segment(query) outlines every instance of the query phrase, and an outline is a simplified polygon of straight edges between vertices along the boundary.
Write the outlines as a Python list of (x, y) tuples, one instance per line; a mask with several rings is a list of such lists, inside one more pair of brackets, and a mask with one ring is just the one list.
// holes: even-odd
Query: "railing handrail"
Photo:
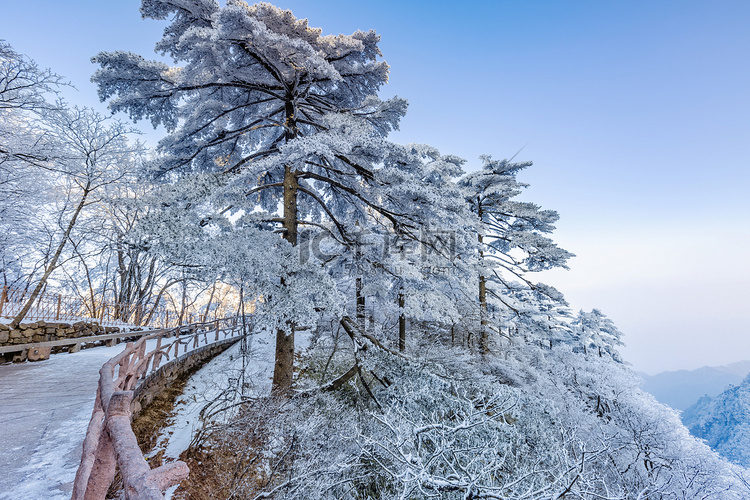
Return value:
[[(139, 381), (158, 368), (163, 357), (170, 358), (169, 353), (174, 347), (174, 359), (178, 359), (180, 346), (185, 346), (183, 354), (187, 353), (191, 343), (197, 349), (201, 335), (208, 345), (218, 342), (222, 332), (225, 340), (241, 332), (245, 334), (242, 318), (238, 316), (153, 331), (136, 342), (129, 342), (123, 351), (106, 362), (101, 369), (94, 408), (84, 441), (81, 462), (76, 475), (73, 489), (72, 500), (103, 500), (114, 478), (116, 467), (120, 469), (126, 498), (131, 500), (152, 499), (163, 499), (163, 492), (187, 477), (189, 470), (186, 464), (181, 461), (163, 465), (152, 470), (144, 459), (131, 426), (131, 407), (134, 391)], [(152, 350), (146, 351), (147, 341), (157, 339), (157, 344)], [(175, 340), (162, 346), (162, 339), (175, 335)], [(214, 340), (208, 343), (208, 335), (212, 331), (215, 335)], [(180, 335), (187, 330), (187, 335)]]
[(35, 348), (71, 346), (77, 344), (93, 343), (133, 337), (142, 337), (151, 334), (152, 330), (145, 330), (143, 331), (129, 331), (80, 337), (74, 337), (48, 341), (32, 342), (21, 344), (15, 344), (0, 346), (0, 354), (17, 352)]
[[(80, 296), (68, 295), (58, 292), (46, 290), (37, 296), (31, 308), (24, 318), (32, 321), (41, 320), (53, 322), (67, 322), (91, 320), (103, 324), (123, 324), (138, 323), (137, 327), (152, 324), (167, 326), (183, 319), (188, 324), (192, 323), (192, 318), (205, 318), (209, 314), (217, 314), (223, 307), (210, 311), (197, 309), (180, 311), (158, 300), (154, 303), (112, 301), (97, 297), (93, 299)], [(13, 319), (31, 295), (32, 290), (3, 285), (0, 288), (0, 317)]]

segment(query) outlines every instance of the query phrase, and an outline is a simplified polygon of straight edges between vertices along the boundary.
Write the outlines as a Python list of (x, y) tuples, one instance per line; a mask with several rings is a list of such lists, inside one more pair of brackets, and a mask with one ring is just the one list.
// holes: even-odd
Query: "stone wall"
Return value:
[(136, 419), (142, 409), (147, 406), (159, 393), (169, 386), (181, 375), (204, 364), (237, 342), (241, 338), (235, 337), (210, 344), (188, 352), (169, 362), (149, 374), (144, 380), (139, 383), (134, 392), (133, 401), (131, 405), (132, 419)]
[(15, 329), (11, 329), (8, 324), (0, 324), (0, 347), (6, 346), (69, 339), (120, 332), (120, 327), (102, 327), (96, 322), (59, 323), (39, 321), (21, 324)]

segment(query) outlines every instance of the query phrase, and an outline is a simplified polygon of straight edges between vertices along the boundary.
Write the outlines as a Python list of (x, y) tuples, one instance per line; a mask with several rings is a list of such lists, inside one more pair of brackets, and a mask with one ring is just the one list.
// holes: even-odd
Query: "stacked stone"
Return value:
[(96, 322), (86, 322), (82, 321), (71, 324), (67, 323), (56, 323), (41, 321), (21, 324), (15, 329), (11, 329), (8, 324), (0, 324), (0, 346), (34, 343), (99, 335), (107, 333), (116, 333), (120, 331), (120, 327), (102, 327)]

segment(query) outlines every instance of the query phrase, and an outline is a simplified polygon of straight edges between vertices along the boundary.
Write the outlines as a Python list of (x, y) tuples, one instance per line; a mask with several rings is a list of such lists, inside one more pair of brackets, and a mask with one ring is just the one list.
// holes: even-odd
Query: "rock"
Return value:
[(9, 331), (7, 330), (0, 330), (0, 344), (3, 344), (8, 342), (10, 337), (9, 335)]
[(0, 331), (4, 331), (10, 330), (10, 326), (9, 325), (4, 323), (0, 323)]
[(49, 359), (51, 352), (51, 347), (36, 347), (28, 350), (27, 356), (29, 361), (37, 361)]
[(79, 331), (83, 329), (87, 326), (85, 322), (81, 321), (78, 322), (74, 323), (73, 323), (72, 327), (76, 330)]
[(12, 339), (16, 339), (21, 338), (21, 334), (22, 336), (21, 330), (15, 329), (9, 331), (9, 338)]

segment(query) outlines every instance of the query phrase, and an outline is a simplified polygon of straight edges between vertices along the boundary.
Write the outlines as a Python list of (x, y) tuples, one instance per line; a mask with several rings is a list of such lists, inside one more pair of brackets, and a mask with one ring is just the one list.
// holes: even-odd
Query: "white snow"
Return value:
[[(109, 359), (122, 351), (123, 345), (87, 349), (75, 354), (57, 354), (43, 362), (0, 365), (0, 392), (3, 396), (0, 406), (0, 426), (4, 442), (0, 450), (0, 500), (61, 500), (70, 498), (73, 480), (81, 458), (81, 444), (92, 412), (100, 368)], [(184, 394), (177, 399), (177, 411), (170, 426), (163, 430), (153, 454), (164, 448), (166, 461), (175, 461), (189, 445), (195, 431), (200, 425), (199, 414), (202, 408), (236, 380), (242, 371), (241, 343), (237, 343), (208, 363), (188, 380)], [(264, 331), (248, 337), (248, 353), (245, 359), (245, 395), (256, 396), (270, 393), (274, 363), (275, 333)], [(305, 349), (310, 343), (310, 331), (297, 332), (296, 341), (297, 349)], [(147, 350), (155, 347), (155, 341), (148, 341)]]
[[(125, 345), (85, 349), (75, 354), (55, 354), (48, 360), (30, 363), (0, 365), (0, 429), (2, 429), (3, 445), (0, 450), (0, 500), (69, 499), (72, 489), (72, 483), (81, 458), (81, 445), (93, 408), (100, 368), (108, 360), (122, 351)], [(154, 349), (156, 340), (147, 342), (147, 350)]]
[[(225, 352), (208, 363), (200, 370), (189, 378), (182, 396), (176, 402), (177, 411), (170, 425), (162, 430), (155, 446), (148, 456), (153, 456), (163, 450), (165, 462), (171, 462), (177, 460), (180, 454), (188, 448), (196, 430), (201, 427), (200, 412), (205, 406), (215, 399), (227, 388), (232, 386), (242, 373), (243, 363), (241, 352), (241, 344), (237, 343)], [(275, 345), (275, 333), (263, 331), (248, 337), (248, 351), (245, 361), (245, 396), (253, 397), (270, 393), (274, 367)], [(298, 332), (295, 339), (296, 349), (306, 349), (310, 343), (310, 332)], [(176, 488), (171, 488), (164, 496), (169, 500)], [(227, 397), (233, 398), (227, 402), (239, 400), (239, 392)]]
[[(168, 461), (174, 461), (188, 448), (195, 430), (201, 426), (199, 414), (204, 407), (219, 396), (225, 389), (232, 386), (242, 373), (243, 363), (241, 352), (241, 343), (237, 343), (220, 356), (207, 363), (202, 369), (189, 378), (183, 393), (176, 402), (177, 410), (171, 424), (162, 431), (155, 447), (149, 455), (152, 456), (165, 449), (164, 458)], [(246, 395), (253, 396), (270, 393), (274, 362), (274, 353), (275, 345), (273, 334), (265, 331), (248, 337), (248, 351), (245, 370)], [(236, 400), (240, 394), (228, 396)]]
[(87, 349), (75, 354), (58, 354), (45, 361), (0, 366), (0, 393), (2, 397), (0, 408), (0, 424), (4, 441), (0, 454), (0, 499), (7, 500), (69, 499), (72, 485), (81, 456), (81, 445), (93, 408), (100, 367), (109, 359), (123, 350), (123, 345)]

